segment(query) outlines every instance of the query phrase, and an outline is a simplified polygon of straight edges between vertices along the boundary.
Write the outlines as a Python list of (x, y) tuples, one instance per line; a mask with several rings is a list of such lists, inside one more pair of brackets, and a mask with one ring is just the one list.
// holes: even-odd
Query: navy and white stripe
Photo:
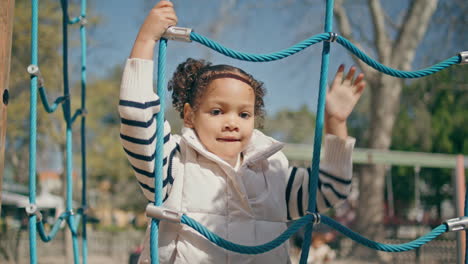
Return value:
[[(311, 175), (311, 168), (306, 168), (290, 167), (288, 180), (285, 194), (287, 207), (287, 218), (291, 220), (299, 218), (305, 214), (308, 208), (309, 190), (309, 182)], [(316, 207), (319, 212), (324, 211), (341, 201), (346, 199), (351, 187), (351, 180), (341, 178), (325, 171), (320, 170), (318, 184), (316, 202)]]
[[(126, 100), (120, 100), (119, 105), (119, 111), (121, 118), (121, 124), (120, 135), (122, 146), (133, 169), (138, 182), (146, 198), (150, 201), (154, 201), (154, 174), (156, 138), (156, 122), (155, 118), (160, 106), (160, 101), (157, 99), (146, 102), (142, 102)], [(174, 159), (180, 151), (180, 147), (176, 141), (172, 139), (170, 132), (171, 130), (169, 122), (165, 121), (164, 128), (164, 145), (163, 168), (163, 191), (162, 195), (166, 200), (174, 181), (174, 169), (172, 165)]]

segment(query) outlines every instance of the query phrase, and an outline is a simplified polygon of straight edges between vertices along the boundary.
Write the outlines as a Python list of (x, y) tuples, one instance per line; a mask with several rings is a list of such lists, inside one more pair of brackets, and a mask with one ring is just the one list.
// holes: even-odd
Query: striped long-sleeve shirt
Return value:
[[(119, 109), (121, 120), (121, 143), (133, 169), (138, 182), (146, 198), (150, 201), (154, 201), (154, 166), (156, 139), (156, 121), (155, 116), (160, 110), (158, 97), (153, 91), (152, 79), (153, 61), (137, 59), (129, 59), (125, 68), (122, 82)], [(320, 167), (320, 171), (316, 201), (316, 206), (319, 211), (323, 211), (346, 198), (350, 190), (351, 185), (352, 167), (351, 156), (354, 144), (354, 138), (342, 140), (332, 135), (326, 135), (324, 144), (325, 148)], [(309, 180), (311, 172), (310, 168), (289, 167), (285, 193), (288, 219), (295, 219), (305, 214), (307, 209), (309, 194)], [(170, 124), (166, 121), (164, 127), (163, 189), (162, 196), (165, 200), (170, 194), (174, 180), (173, 165), (174, 159), (179, 159), (180, 153), (180, 136), (171, 134)]]

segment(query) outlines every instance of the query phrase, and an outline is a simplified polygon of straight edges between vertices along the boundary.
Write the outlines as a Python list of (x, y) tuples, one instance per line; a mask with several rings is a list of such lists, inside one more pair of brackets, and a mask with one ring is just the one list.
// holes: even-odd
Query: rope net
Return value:
[[(439, 63), (421, 70), (413, 71), (403, 71), (391, 68), (380, 63), (371, 58), (359, 49), (344, 37), (338, 36), (332, 31), (333, 11), (334, 0), (327, 0), (324, 33), (318, 34), (286, 49), (266, 54), (245, 53), (228, 48), (208, 38), (191, 31), (188, 38), (224, 55), (235, 59), (252, 62), (266, 62), (283, 59), (299, 52), (315, 44), (323, 42), (322, 57), (318, 100), (312, 163), (312, 171), (309, 190), (308, 212), (315, 212), (316, 197), (319, 169), (319, 161), (324, 121), (324, 113), (329, 59), (331, 42), (335, 41), (373, 68), (385, 74), (401, 78), (418, 78), (433, 74), (455, 64), (462, 63), (462, 56), (458, 55)], [(305, 226), (304, 240), (301, 253), (300, 264), (306, 264), (312, 236), (313, 225), (316, 218), (320, 217), (324, 223), (357, 242), (373, 249), (390, 252), (399, 252), (415, 249), (429, 242), (448, 230), (447, 225), (442, 224), (427, 234), (413, 241), (399, 245), (382, 244), (368, 239), (362, 236), (324, 215), (310, 213), (297, 220), (283, 233), (273, 240), (262, 245), (250, 246), (235, 244), (220, 237), (186, 215), (182, 215), (181, 223), (191, 227), (212, 242), (225, 249), (239, 253), (248, 254), (261, 254), (279, 246), (301, 228)], [(158, 76), (157, 91), (159, 98), (165, 98), (165, 74), (167, 39), (162, 39), (159, 44)], [(162, 170), (163, 148), (162, 144), (155, 147), (155, 186), (157, 186), (155, 193), (155, 206), (161, 206), (161, 199), (162, 187)], [(158, 219), (152, 217), (151, 232), (151, 264), (159, 263), (158, 256)], [(157, 115), (157, 142), (163, 142), (163, 133), (164, 107), (161, 99), (161, 110)]]
[[(27, 209), (29, 216), (30, 246), (30, 263), (37, 263), (36, 240), (36, 231), (45, 243), (54, 239), (63, 221), (66, 221), (72, 236), (74, 263), (80, 263), (77, 228), (81, 219), (82, 252), (82, 264), (87, 262), (86, 210), (87, 206), (86, 194), (86, 72), (86, 0), (81, 0), (81, 11), (80, 16), (70, 19), (68, 15), (68, 0), (61, 0), (63, 19), (62, 27), (63, 39), (63, 64), (64, 88), (63, 95), (54, 100), (53, 104), (49, 104), (38, 63), (38, 0), (31, 0), (32, 8), (31, 52), (31, 64), (27, 71), (31, 74), (30, 89), (30, 121), (29, 200), (30, 204)], [(194, 32), (190, 32), (190, 39), (231, 58), (252, 62), (266, 62), (283, 59), (318, 43), (323, 43), (320, 80), (312, 164), (312, 177), (309, 188), (309, 205), (308, 212), (315, 212), (316, 197), (325, 106), (327, 77), (331, 44), (334, 40), (373, 68), (388, 75), (401, 78), (418, 78), (433, 74), (451, 66), (462, 62), (462, 57), (458, 55), (424, 69), (413, 71), (402, 71), (385, 66), (371, 58), (346, 39), (332, 32), (333, 10), (333, 0), (327, 0), (324, 33), (318, 34), (286, 49), (274, 53), (262, 54), (245, 53), (227, 48), (216, 42)], [(40, 213), (36, 205), (36, 189), (37, 95), (38, 91), (44, 108), (49, 113), (53, 113), (61, 104), (66, 125), (66, 209), (56, 221), (50, 233), (46, 234)], [(193, 228), (212, 242), (225, 249), (246, 254), (260, 254), (278, 247), (301, 228), (305, 226), (305, 236), (300, 263), (306, 264), (311, 241), (313, 224), (321, 219), (323, 223), (333, 228), (357, 242), (373, 249), (390, 252), (399, 252), (415, 249), (429, 242), (448, 230), (447, 224), (442, 224), (427, 234), (413, 241), (398, 245), (382, 244), (365, 238), (328, 217), (317, 213), (309, 213), (293, 223), (286, 231), (270, 242), (256, 246), (248, 246), (236, 244), (219, 237), (188, 216), (182, 215), (181, 222)], [(71, 114), (68, 74), (68, 26), (80, 23), (81, 53), (81, 108)], [(81, 207), (75, 215), (72, 206), (72, 126), (78, 117), (81, 117), (82, 198)], [(155, 206), (162, 206), (163, 145), (164, 117), (165, 102), (161, 99), (161, 109), (155, 118), (157, 122), (157, 137), (155, 153)], [(165, 78), (167, 39), (161, 39), (159, 45), (157, 91), (159, 98), (165, 98), (166, 84)], [(152, 264), (158, 263), (158, 237), (159, 219), (152, 218), (150, 242)]]

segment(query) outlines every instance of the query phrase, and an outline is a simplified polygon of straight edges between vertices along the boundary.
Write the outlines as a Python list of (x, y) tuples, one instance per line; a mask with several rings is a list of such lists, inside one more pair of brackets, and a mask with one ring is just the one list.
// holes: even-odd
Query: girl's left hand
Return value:
[(346, 122), (346, 120), (351, 113), (362, 94), (366, 85), (363, 73), (360, 73), (354, 80), (354, 76), (356, 71), (356, 67), (352, 66), (344, 79), (343, 76), (345, 67), (342, 63), (338, 69), (338, 70), (331, 86), (327, 93), (326, 102), (326, 113), (327, 117), (339, 122)]

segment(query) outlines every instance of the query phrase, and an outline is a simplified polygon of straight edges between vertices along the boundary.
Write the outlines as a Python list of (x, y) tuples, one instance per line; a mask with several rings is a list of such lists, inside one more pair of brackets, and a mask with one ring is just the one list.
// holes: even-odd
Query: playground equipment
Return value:
[(158, 226), (160, 220), (179, 222), (193, 228), (212, 242), (225, 249), (244, 254), (259, 254), (273, 249), (285, 241), (300, 228), (305, 225), (305, 232), (300, 263), (305, 264), (307, 261), (311, 239), (313, 224), (321, 221), (356, 241), (371, 248), (384, 251), (395, 252), (410, 250), (421, 246), (447, 231), (463, 230), (468, 224), (468, 217), (452, 219), (437, 227), (431, 232), (411, 242), (399, 245), (387, 245), (375, 242), (363, 237), (326, 216), (316, 213), (315, 202), (319, 169), (320, 151), (324, 121), (325, 100), (330, 48), (332, 42), (337, 42), (370, 66), (379, 71), (395, 77), (406, 78), (417, 78), (429, 75), (455, 64), (468, 62), (468, 52), (463, 52), (458, 55), (425, 69), (411, 72), (393, 69), (381, 64), (369, 57), (347, 40), (332, 31), (333, 9), (333, 0), (327, 0), (324, 33), (316, 35), (289, 48), (275, 53), (265, 54), (251, 54), (235, 51), (198, 34), (187, 28), (175, 27), (168, 29), (159, 44), (157, 93), (160, 98), (165, 98), (165, 72), (167, 39), (190, 42), (195, 41), (231, 58), (254, 62), (264, 62), (282, 59), (298, 52), (316, 43), (323, 42), (322, 61), (316, 123), (315, 130), (314, 147), (312, 159), (312, 177), (309, 188), (309, 198), (307, 214), (300, 219), (295, 221), (287, 230), (275, 239), (262, 245), (254, 246), (239, 245), (226, 240), (211, 232), (194, 220), (181, 213), (161, 207), (162, 203), (162, 174), (164, 114), (165, 100), (161, 100), (161, 111), (156, 115), (157, 127), (157, 136), (155, 166), (155, 202), (147, 206), (147, 215), (152, 217), (150, 243), (152, 264), (158, 263)]
[[(86, 0), (81, 0), (81, 16), (71, 19), (68, 15), (68, 0), (61, 0), (63, 16), (63, 58), (64, 94), (55, 100), (52, 106), (48, 103), (43, 79), (38, 63), (38, 50), (37, 46), (38, 34), (38, 0), (32, 0), (31, 65), (27, 68), (31, 76), (30, 125), (30, 133), (29, 204), (27, 210), (29, 217), (30, 245), (30, 263), (37, 263), (36, 246), (36, 232), (38, 232), (42, 240), (46, 242), (54, 238), (62, 222), (66, 221), (72, 235), (74, 263), (79, 263), (79, 253), (77, 227), (82, 217), (82, 259), (85, 264), (87, 258), (86, 227), (86, 148), (85, 141), (86, 99)], [(153, 217), (151, 224), (151, 263), (158, 263), (158, 224), (160, 220), (176, 221), (190, 226), (214, 243), (228, 250), (246, 254), (259, 254), (277, 247), (303, 226), (306, 228), (305, 237), (300, 263), (305, 264), (308, 257), (313, 225), (321, 221), (356, 241), (373, 249), (391, 252), (404, 251), (417, 248), (448, 231), (464, 230), (468, 224), (468, 217), (463, 217), (449, 220), (437, 227), (429, 233), (411, 242), (399, 245), (390, 245), (378, 243), (363, 237), (326, 216), (316, 213), (315, 202), (324, 117), (326, 89), (329, 59), (331, 44), (335, 42), (343, 46), (367, 64), (379, 71), (395, 77), (408, 78), (417, 78), (433, 74), (454, 64), (468, 63), (468, 52), (463, 52), (444, 61), (422, 70), (414, 71), (401, 71), (387, 67), (369, 57), (347, 40), (332, 31), (333, 0), (327, 0), (324, 32), (311, 37), (285, 50), (268, 54), (251, 54), (239, 52), (225, 47), (186, 28), (174, 27), (169, 29), (159, 46), (157, 91), (160, 98), (165, 98), (165, 69), (167, 40), (195, 41), (232, 58), (255, 62), (264, 62), (282, 59), (301, 51), (312, 45), (323, 42), (322, 62), (312, 163), (312, 176), (310, 187), (309, 207), (305, 216), (295, 222), (279, 237), (263, 245), (253, 246), (240, 245), (224, 240), (187, 216), (161, 207), (163, 132), (165, 102), (161, 100), (161, 110), (156, 117), (158, 125), (155, 165), (155, 203), (147, 206), (147, 215)], [(39, 92), (43, 105), (47, 112), (53, 112), (62, 104), (66, 126), (66, 174), (67, 190), (65, 211), (58, 219), (48, 236), (45, 232), (40, 213), (37, 209), (36, 202), (36, 140), (37, 92)], [(72, 115), (71, 111), (68, 78), (68, 25), (80, 23), (82, 50), (81, 68), (82, 88), (81, 108)], [(75, 213), (72, 206), (72, 126), (77, 117), (81, 117), (82, 183), (83, 188), (81, 208)], [(465, 207), (465, 216), (468, 211)]]

